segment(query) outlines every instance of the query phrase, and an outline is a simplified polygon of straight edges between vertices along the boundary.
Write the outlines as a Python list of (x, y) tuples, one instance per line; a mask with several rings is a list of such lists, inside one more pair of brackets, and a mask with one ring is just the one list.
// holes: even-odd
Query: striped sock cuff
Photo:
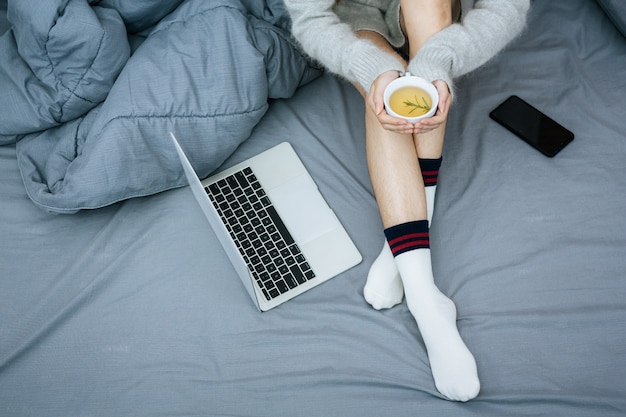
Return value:
[(425, 186), (432, 186), (437, 185), (438, 176), (440, 167), (442, 162), (442, 158), (441, 157), (437, 159), (418, 159), (419, 164)]
[(416, 249), (429, 248), (429, 228), (427, 219), (418, 221), (408, 222), (385, 229), (384, 233), (391, 250), (394, 256), (397, 256), (405, 252)]

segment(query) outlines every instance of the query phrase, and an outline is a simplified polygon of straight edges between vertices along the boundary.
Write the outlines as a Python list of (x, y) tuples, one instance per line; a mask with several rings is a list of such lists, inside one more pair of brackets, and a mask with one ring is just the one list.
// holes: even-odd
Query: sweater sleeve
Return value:
[(401, 72), (405, 70), (404, 65), (393, 55), (383, 51), (372, 43), (356, 36), (349, 25), (340, 21), (337, 15), (332, 10), (335, 0), (285, 0), (285, 5), (290, 14), (292, 21), (292, 34), (301, 46), (304, 52), (324, 66), (330, 71), (362, 86), (365, 91), (369, 91), (371, 85), (378, 75), (386, 71), (395, 70)]
[(408, 70), (411, 74), (420, 76), (430, 81), (443, 79), (453, 91), (453, 79), (474, 70), (492, 58), (520, 33), (525, 25), (526, 15), (530, 6), (530, 0), (478, 0), (473, 7), (464, 17), (460, 23), (454, 24), (431, 37), (409, 63)]

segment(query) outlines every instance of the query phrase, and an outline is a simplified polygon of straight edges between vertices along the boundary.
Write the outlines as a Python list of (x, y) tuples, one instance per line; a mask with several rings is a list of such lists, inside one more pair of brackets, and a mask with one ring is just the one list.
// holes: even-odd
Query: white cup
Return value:
[[(407, 120), (411, 123), (415, 123), (423, 119), (431, 117), (436, 113), (439, 99), (438, 93), (434, 85), (421, 77), (413, 76), (407, 73), (391, 82), (386, 88), (384, 92), (384, 103), (386, 111), (391, 116)], [(404, 116), (395, 112), (389, 104), (389, 99), (394, 92), (401, 88), (410, 86), (419, 88), (425, 91), (430, 97), (432, 103), (430, 109), (424, 114), (417, 116)]]

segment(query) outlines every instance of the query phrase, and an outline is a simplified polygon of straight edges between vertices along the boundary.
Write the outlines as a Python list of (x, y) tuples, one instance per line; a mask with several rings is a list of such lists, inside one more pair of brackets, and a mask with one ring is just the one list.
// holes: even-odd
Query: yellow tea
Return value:
[(408, 86), (406, 87), (402, 87), (392, 93), (389, 99), (389, 105), (396, 114), (406, 117), (417, 117), (425, 114), (432, 108), (432, 101), (429, 95), (425, 90), (418, 87)]

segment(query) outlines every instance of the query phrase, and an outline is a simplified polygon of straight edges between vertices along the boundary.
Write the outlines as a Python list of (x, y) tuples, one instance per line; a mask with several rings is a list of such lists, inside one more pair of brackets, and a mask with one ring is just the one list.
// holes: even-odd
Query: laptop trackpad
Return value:
[(301, 175), (279, 186), (268, 191), (269, 196), (274, 205), (296, 241), (300, 244), (305, 244), (334, 229), (338, 226), (338, 221), (310, 177), (306, 175)]

